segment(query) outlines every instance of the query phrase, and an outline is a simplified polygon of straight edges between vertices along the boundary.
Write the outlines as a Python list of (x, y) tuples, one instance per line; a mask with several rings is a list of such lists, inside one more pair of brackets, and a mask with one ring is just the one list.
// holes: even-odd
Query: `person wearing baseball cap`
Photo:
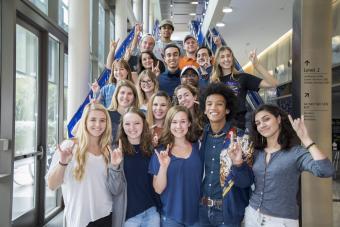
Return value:
[(172, 43), (176, 44), (171, 40), (171, 36), (174, 30), (174, 26), (172, 21), (168, 19), (165, 19), (161, 21), (159, 26), (160, 34), (160, 39), (158, 40), (157, 41), (154, 48), (154, 52), (155, 56), (159, 59), (163, 59), (163, 56), (162, 56), (164, 48), (167, 45)]
[(188, 65), (192, 65), (198, 68), (199, 66), (200, 65), (196, 62), (196, 58), (195, 54), (198, 48), (198, 44), (197, 40), (193, 35), (189, 34), (190, 35), (186, 35), (183, 41), (183, 43), (184, 49), (186, 53), (185, 56), (184, 56), (180, 58), (179, 67), (181, 69)]
[(191, 65), (186, 65), (182, 70), (180, 75), (181, 83), (182, 84), (189, 84), (197, 88), (198, 88), (199, 83), (199, 74), (198, 70), (195, 66)]

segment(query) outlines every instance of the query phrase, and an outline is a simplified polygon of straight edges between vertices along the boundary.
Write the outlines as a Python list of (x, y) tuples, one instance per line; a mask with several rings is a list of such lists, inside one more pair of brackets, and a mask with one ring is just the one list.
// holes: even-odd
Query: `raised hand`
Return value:
[(231, 132), (231, 136), (230, 141), (231, 141), (229, 146), (228, 153), (231, 160), (234, 165), (239, 165), (243, 163), (242, 155), (242, 151), (240, 143), (238, 139), (236, 140), (235, 136), (233, 132)]
[(92, 90), (94, 94), (99, 92), (100, 91), (100, 87), (97, 81), (96, 79), (96, 81), (92, 83), (91, 87), (91, 91)]
[(117, 148), (112, 151), (110, 147), (108, 146), (107, 146), (110, 152), (111, 158), (111, 163), (112, 165), (117, 167), (118, 166), (119, 166), (123, 159), (122, 147), (122, 143), (120, 139), (119, 140), (119, 144), (118, 148)]
[(137, 23), (135, 26), (135, 31), (134, 29), (135, 35), (140, 35), (138, 34), (142, 32), (142, 24)]
[(161, 167), (163, 167), (167, 168), (169, 166), (171, 158), (170, 160), (170, 158), (168, 154), (168, 153), (170, 149), (170, 145), (168, 143), (166, 150), (160, 151), (159, 153), (156, 149), (155, 152), (157, 156)]
[(256, 49), (255, 49), (251, 51), (250, 51), (249, 55), (249, 59), (255, 67), (256, 66), (259, 64), (259, 60), (257, 56)]
[(156, 65), (155, 67), (153, 63), (152, 66), (152, 68), (151, 69), (154, 74), (158, 77), (160, 75), (159, 62), (158, 60)]
[(294, 119), (290, 116), (292, 115), (288, 115), (289, 120), (298, 137), (299, 137), (302, 142), (306, 141), (311, 140), (308, 133), (307, 129), (304, 122), (304, 117), (302, 114), (301, 118)]
[(117, 41), (113, 40), (111, 41), (110, 46), (110, 50), (111, 52), (115, 52), (116, 49), (120, 40), (118, 37)]
[(60, 155), (60, 159), (59, 161), (63, 164), (67, 164), (71, 161), (73, 154), (73, 149), (75, 145), (75, 143), (73, 143), (72, 146), (67, 147), (63, 149), (62, 149), (58, 143), (57, 148), (57, 149)]
[(130, 57), (131, 57), (132, 49), (133, 48), (129, 47), (127, 48), (126, 48), (125, 52), (124, 57), (123, 57), (125, 61), (129, 61)]

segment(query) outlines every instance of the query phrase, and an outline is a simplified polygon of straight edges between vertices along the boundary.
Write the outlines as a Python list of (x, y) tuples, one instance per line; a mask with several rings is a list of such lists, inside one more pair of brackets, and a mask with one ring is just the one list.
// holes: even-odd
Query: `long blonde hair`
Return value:
[(106, 117), (106, 127), (103, 133), (100, 138), (99, 143), (100, 150), (104, 157), (106, 165), (108, 165), (109, 161), (109, 152), (107, 148), (108, 145), (111, 145), (112, 141), (111, 123), (109, 114), (103, 105), (96, 103), (90, 103), (85, 107), (81, 118), (79, 124), (75, 137), (75, 142), (78, 146), (75, 146), (75, 157), (77, 164), (73, 172), (74, 176), (77, 181), (81, 181), (84, 175), (87, 158), (87, 154), (89, 142), (89, 133), (87, 129), (87, 120), (90, 112), (95, 110), (100, 111), (104, 113)]
[(134, 102), (130, 105), (137, 108), (139, 108), (138, 95), (135, 85), (130, 81), (128, 80), (122, 80), (120, 81), (119, 81), (112, 97), (111, 103), (108, 109), (108, 110), (115, 111), (118, 109), (118, 94), (121, 88), (123, 87), (127, 87), (131, 89), (133, 93), (134, 97)]
[(220, 81), (220, 77), (224, 76), (223, 73), (222, 68), (220, 65), (220, 58), (221, 52), (225, 51), (229, 51), (231, 53), (232, 57), (232, 65), (231, 67), (232, 77), (240, 73), (235, 69), (236, 62), (233, 51), (232, 51), (230, 47), (224, 46), (223, 46), (219, 48), (218, 49), (215, 55), (215, 59), (214, 63), (213, 70), (210, 80), (212, 82), (218, 82)]
[(137, 81), (137, 87), (136, 85), (138, 95), (139, 103), (140, 106), (147, 104), (147, 98), (144, 91), (142, 90), (141, 85), (141, 80), (145, 78), (149, 78), (154, 84), (154, 89), (153, 93), (155, 93), (158, 91), (159, 87), (158, 81), (155, 74), (150, 70), (143, 70), (139, 75)]

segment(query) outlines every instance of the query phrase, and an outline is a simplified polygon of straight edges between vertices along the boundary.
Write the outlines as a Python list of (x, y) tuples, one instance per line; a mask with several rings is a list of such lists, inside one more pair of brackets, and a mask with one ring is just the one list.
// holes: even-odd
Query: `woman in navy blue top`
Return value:
[[(115, 223), (115, 219), (125, 220), (124, 227), (137, 227), (150, 226), (155, 227), (160, 226), (160, 218), (156, 208), (155, 193), (152, 184), (152, 176), (148, 172), (149, 164), (153, 149), (151, 142), (151, 134), (143, 112), (137, 108), (131, 107), (127, 111), (123, 116), (119, 128), (118, 142), (119, 146), (111, 154), (111, 165), (109, 168), (109, 188), (113, 196), (113, 208), (112, 210), (114, 227), (121, 226), (122, 223)], [(117, 191), (120, 185), (124, 185), (123, 190)], [(117, 199), (122, 197), (126, 199)], [(125, 192), (126, 196), (124, 197)]]
[(198, 211), (200, 196), (200, 187), (202, 176), (203, 165), (199, 153), (198, 143), (192, 141), (193, 136), (192, 131), (192, 118), (188, 109), (182, 106), (173, 106), (168, 112), (165, 121), (164, 129), (160, 139), (160, 144), (167, 149), (158, 152), (157, 149), (151, 159), (149, 171), (153, 176), (153, 185), (156, 192), (161, 195), (162, 209), (161, 226), (172, 227), (179, 227), (196, 226), (198, 221)]

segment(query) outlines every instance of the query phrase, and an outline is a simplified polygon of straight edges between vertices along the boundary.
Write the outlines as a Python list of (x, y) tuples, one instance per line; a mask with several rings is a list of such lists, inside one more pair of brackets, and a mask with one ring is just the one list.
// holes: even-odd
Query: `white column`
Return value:
[(149, 32), (149, 0), (143, 0), (143, 28), (144, 32)]
[(136, 18), (137, 22), (140, 22), (138, 23), (142, 22), (142, 12), (143, 4), (143, 0), (133, 0), (133, 11)]
[(90, 52), (89, 48), (90, 36), (90, 0), (76, 1), (69, 1), (69, 30), (68, 53), (69, 53), (68, 60), (68, 78), (67, 117), (69, 121), (82, 103), (84, 99), (87, 95), (89, 91), (88, 83), (89, 81), (89, 56)]
[(117, 40), (118, 38), (122, 41), (126, 38), (127, 34), (127, 14), (126, 9), (127, 7), (126, 0), (116, 0), (115, 11), (115, 39)]
[(149, 33), (152, 34), (154, 19), (154, 11), (155, 11), (154, 7), (154, 3), (150, 3), (149, 12)]

